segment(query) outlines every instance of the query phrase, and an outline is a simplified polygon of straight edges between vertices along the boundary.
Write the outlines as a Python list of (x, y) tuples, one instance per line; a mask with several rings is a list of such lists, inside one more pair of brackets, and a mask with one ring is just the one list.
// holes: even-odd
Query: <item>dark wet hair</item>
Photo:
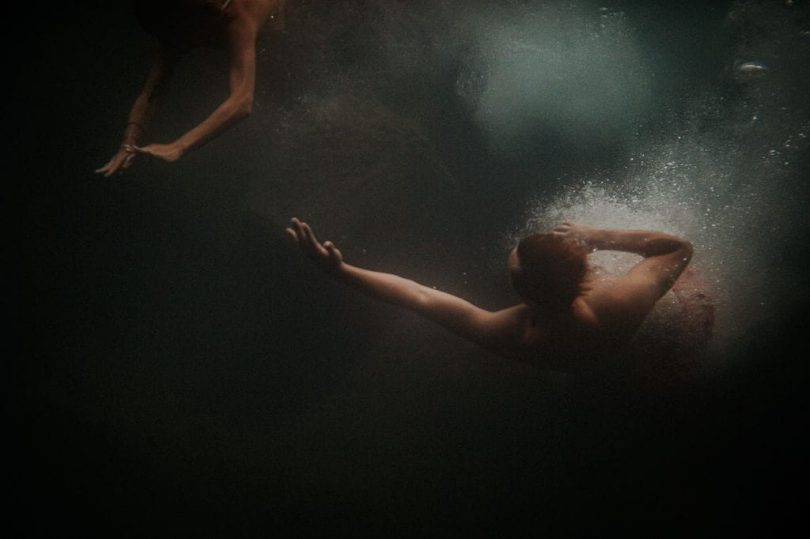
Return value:
[(133, 0), (133, 8), (135, 16), (146, 32), (154, 36), (164, 43), (171, 45), (184, 45), (183, 41), (197, 29), (209, 23), (212, 17), (220, 13), (220, 6), (210, 0)]
[(588, 268), (586, 249), (576, 241), (553, 234), (534, 234), (525, 238), (518, 244), (517, 253), (520, 268), (512, 274), (512, 283), (516, 291), (526, 300), (552, 310), (564, 310), (570, 307), (573, 301), (585, 291), (584, 283)]

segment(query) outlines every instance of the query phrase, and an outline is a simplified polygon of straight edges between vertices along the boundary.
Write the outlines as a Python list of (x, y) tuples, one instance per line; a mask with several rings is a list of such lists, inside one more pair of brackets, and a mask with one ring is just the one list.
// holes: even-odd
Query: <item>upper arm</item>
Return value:
[(672, 287), (691, 260), (692, 254), (692, 245), (684, 240), (682, 246), (674, 251), (665, 254), (647, 257), (638, 263), (625, 274), (614, 282), (608, 293), (611, 302), (625, 312), (634, 313), (645, 316), (658, 300)]
[(495, 314), (456, 296), (420, 285), (410, 309), (451, 331), (456, 334), (480, 344), (484, 344), (493, 339), (493, 323), (495, 319)]
[(248, 18), (241, 18), (234, 21), (229, 29), (228, 42), (229, 64), (229, 81), (230, 91), (232, 96), (244, 97), (252, 99), (255, 85), (256, 57), (256, 40), (258, 33), (258, 28), (254, 21)]
[(148, 99), (160, 96), (164, 92), (175, 66), (177, 62), (177, 54), (163, 47), (161, 47), (147, 77), (142, 94)]

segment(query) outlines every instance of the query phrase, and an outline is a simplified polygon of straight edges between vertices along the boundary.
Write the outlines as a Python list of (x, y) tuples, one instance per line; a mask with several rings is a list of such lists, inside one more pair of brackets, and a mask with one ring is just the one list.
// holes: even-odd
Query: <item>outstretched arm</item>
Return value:
[(134, 147), (137, 153), (152, 156), (168, 162), (176, 161), (189, 151), (200, 146), (220, 134), (238, 121), (250, 115), (253, 105), (255, 86), (256, 62), (256, 40), (259, 29), (258, 23), (254, 18), (243, 16), (234, 18), (227, 32), (227, 44), (229, 55), (229, 96), (206, 119), (170, 144), (153, 144), (143, 147)]
[(142, 90), (136, 99), (130, 111), (122, 142), (117, 152), (106, 165), (96, 170), (96, 173), (102, 174), (107, 177), (130, 167), (136, 155), (135, 148), (140, 138), (144, 133), (152, 114), (154, 107), (154, 100), (163, 93), (176, 63), (176, 55), (165, 48), (161, 48), (152, 67)]
[(308, 225), (294, 218), (287, 230), (288, 235), (297, 242), (303, 252), (324, 271), (336, 279), (356, 288), (372, 297), (410, 310), (443, 326), (454, 333), (485, 346), (493, 341), (493, 322), (495, 315), (455, 296), (434, 289), (395, 275), (367, 270), (344, 262), (340, 251), (330, 242), (320, 243)]

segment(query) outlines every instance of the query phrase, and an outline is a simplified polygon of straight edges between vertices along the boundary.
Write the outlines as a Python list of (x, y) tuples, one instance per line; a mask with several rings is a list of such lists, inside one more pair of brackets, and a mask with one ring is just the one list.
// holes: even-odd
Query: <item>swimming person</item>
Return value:
[[(108, 163), (95, 171), (107, 177), (129, 168), (138, 154), (171, 162), (176, 161), (189, 151), (205, 143), (251, 113), (254, 99), (256, 63), (256, 42), (261, 29), (271, 19), (277, 28), (282, 29), (286, 0), (134, 0), (135, 15), (146, 31), (158, 38), (159, 50), (144, 87), (131, 108), (122, 141), (117, 152)], [(207, 118), (171, 143), (138, 146), (138, 142), (144, 133), (151, 115), (155, 99), (164, 93), (166, 85), (179, 58), (190, 49), (205, 46), (224, 48), (229, 58), (229, 95)]]
[[(341, 252), (330, 242), (320, 243), (308, 224), (294, 218), (286, 232), (318, 267), (336, 279), (352, 286), (373, 297), (410, 310), (501, 356), (563, 368), (622, 350), (629, 342), (658, 301), (672, 288), (691, 260), (693, 249), (689, 241), (669, 234), (644, 230), (615, 230), (594, 228), (565, 221), (549, 233), (528, 235), (509, 253), (507, 265), (513, 287), (522, 300), (521, 304), (494, 312), (482, 309), (460, 298), (395, 275), (363, 269), (344, 262)], [(598, 278), (588, 265), (587, 254), (597, 250), (611, 250), (635, 253), (644, 258), (623, 274), (609, 280)]]

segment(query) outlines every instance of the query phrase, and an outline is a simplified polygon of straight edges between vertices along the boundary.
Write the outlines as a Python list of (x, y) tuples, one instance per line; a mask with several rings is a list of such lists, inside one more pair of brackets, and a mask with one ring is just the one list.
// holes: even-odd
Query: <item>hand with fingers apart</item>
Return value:
[(343, 260), (341, 252), (336, 248), (332, 242), (328, 241), (321, 243), (315, 236), (310, 226), (296, 218), (292, 218), (289, 226), (286, 230), (289, 237), (298, 243), (299, 247), (306, 256), (315, 262), (318, 267), (324, 271), (334, 275), (339, 273), (343, 266)]
[(552, 234), (559, 235), (580, 243), (584, 246), (590, 248), (591, 246), (591, 240), (596, 230), (595, 228), (575, 223), (568, 221), (564, 221), (552, 230)]

